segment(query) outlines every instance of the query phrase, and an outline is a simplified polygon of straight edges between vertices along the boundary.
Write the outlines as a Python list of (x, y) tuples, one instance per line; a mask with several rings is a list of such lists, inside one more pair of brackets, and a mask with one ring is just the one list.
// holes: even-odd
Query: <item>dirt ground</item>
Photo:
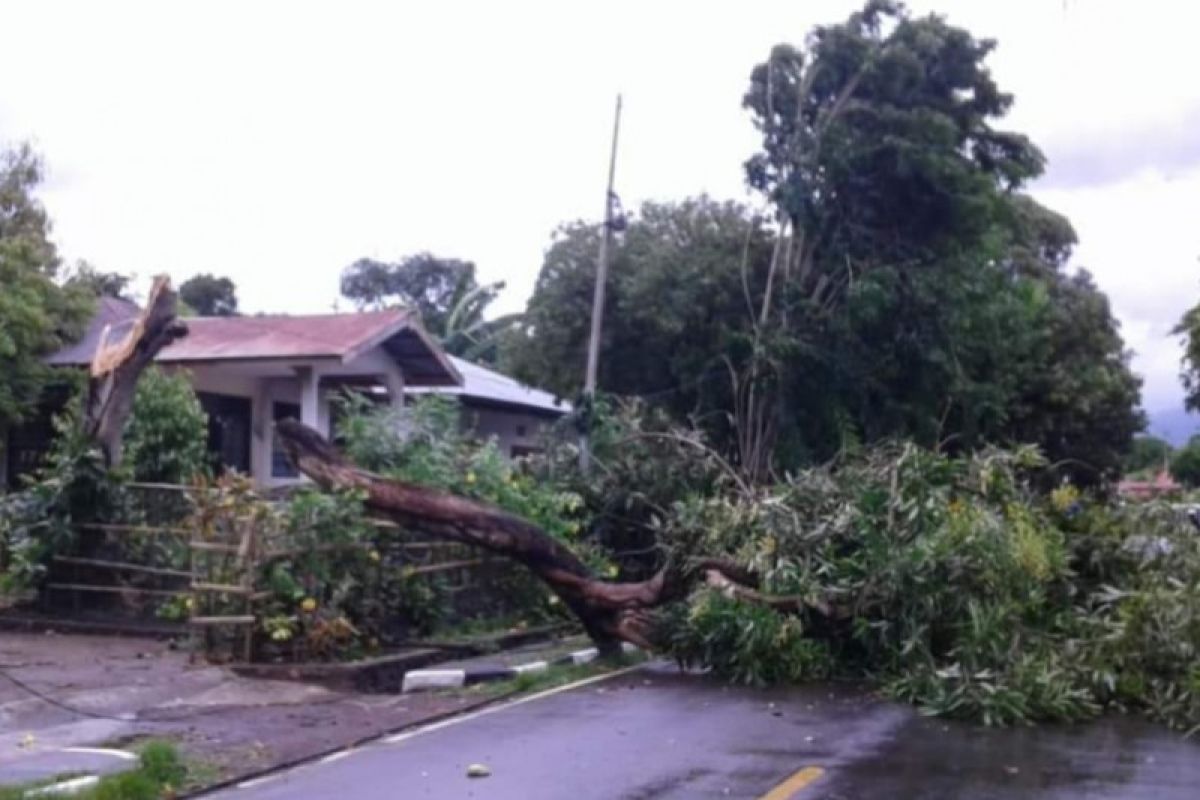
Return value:
[[(160, 640), (70, 634), (0, 632), (0, 763), (67, 747), (117, 747), (148, 736), (173, 739), (186, 756), (205, 765), (213, 780), (242, 776), (310, 757), (478, 703), (478, 694), (370, 695), (340, 692), (302, 683), (243, 678), (222, 667), (189, 663), (188, 655)], [(26, 685), (20, 687), (5, 675)]]

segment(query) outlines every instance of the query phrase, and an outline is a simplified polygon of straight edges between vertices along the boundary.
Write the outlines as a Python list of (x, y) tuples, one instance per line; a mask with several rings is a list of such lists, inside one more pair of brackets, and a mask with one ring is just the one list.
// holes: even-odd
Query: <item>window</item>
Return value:
[(250, 471), (251, 402), (248, 398), (201, 392), (196, 395), (208, 419), (207, 428), (207, 449), (217, 475), (231, 469), (247, 475)]
[[(272, 452), (271, 476), (275, 478), (295, 478), (299, 476), (298, 472), (288, 459), (276, 437), (273, 441)], [(272, 419), (274, 423), (286, 419), (294, 419), (299, 420), (301, 416), (300, 404), (284, 402), (274, 402), (272, 406)]]

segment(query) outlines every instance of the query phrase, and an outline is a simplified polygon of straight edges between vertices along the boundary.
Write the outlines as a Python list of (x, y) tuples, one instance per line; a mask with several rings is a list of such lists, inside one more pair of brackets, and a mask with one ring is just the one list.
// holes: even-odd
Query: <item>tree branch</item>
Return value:
[(106, 466), (111, 468), (121, 464), (123, 431), (131, 413), (137, 382), (142, 372), (165, 346), (187, 334), (187, 327), (176, 318), (176, 296), (166, 275), (155, 278), (146, 307), (123, 339), (109, 343), (111, 328), (105, 328), (91, 365), (84, 407), (83, 433), (100, 446)]

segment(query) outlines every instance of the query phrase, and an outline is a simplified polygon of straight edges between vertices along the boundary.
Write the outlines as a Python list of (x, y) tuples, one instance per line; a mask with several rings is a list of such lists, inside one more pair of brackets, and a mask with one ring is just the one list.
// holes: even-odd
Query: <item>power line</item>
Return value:
[(133, 715), (116, 716), (85, 710), (60, 701), (36, 689), (14, 676), (5, 669), (0, 667), (0, 676), (5, 678), (20, 689), (44, 702), (75, 715), (91, 718), (124, 722), (132, 722), (137, 720)]

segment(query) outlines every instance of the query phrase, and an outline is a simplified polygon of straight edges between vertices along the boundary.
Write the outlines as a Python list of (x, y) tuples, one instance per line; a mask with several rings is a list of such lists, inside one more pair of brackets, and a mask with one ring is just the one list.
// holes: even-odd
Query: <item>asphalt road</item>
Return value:
[[(217, 795), (226, 800), (275, 800), (409, 798), (505, 800), (633, 800), (643, 798), (742, 798), (854, 800), (970, 798), (974, 800), (1144, 798), (1194, 800), (1200, 793), (1200, 746), (1156, 726), (1116, 717), (1085, 725), (993, 730), (923, 718), (905, 706), (882, 702), (859, 690), (819, 687), (766, 691), (727, 687), (705, 678), (655, 666), (605, 681), (491, 710), (412, 734), (404, 734)], [(489, 777), (467, 778), (469, 764), (487, 765)]]

